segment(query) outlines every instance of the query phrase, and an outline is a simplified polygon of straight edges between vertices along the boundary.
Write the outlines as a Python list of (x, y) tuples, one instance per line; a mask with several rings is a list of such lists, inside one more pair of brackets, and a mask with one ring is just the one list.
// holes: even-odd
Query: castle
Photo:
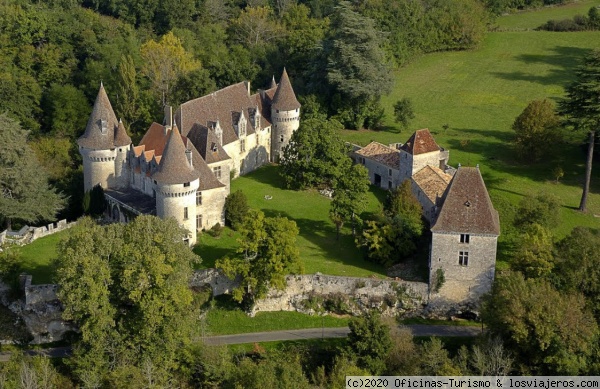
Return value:
[(134, 146), (121, 121), (117, 119), (105, 90), (101, 85), (84, 133), (78, 140), (79, 151), (83, 159), (84, 190), (88, 191), (98, 184), (103, 187), (111, 220), (125, 222), (135, 215), (152, 214), (162, 218), (174, 217), (189, 233), (187, 240), (190, 245), (196, 243), (196, 231), (211, 227), (217, 223), (224, 224), (224, 203), (230, 189), (230, 179), (253, 170), (270, 161), (277, 162), (295, 130), (299, 127), (300, 108), (285, 68), (278, 85), (274, 79), (268, 89), (251, 94), (249, 82), (242, 82), (182, 104), (174, 111), (166, 106), (164, 124), (152, 123), (138, 145)]
[(355, 162), (366, 166), (371, 184), (387, 189), (393, 189), (406, 180), (410, 180), (413, 193), (419, 201), (423, 209), (423, 216), (431, 225), (432, 238), (429, 259), (429, 288), (437, 284), (440, 272), (444, 275), (445, 281), (437, 296), (448, 301), (456, 302), (474, 300), (491, 289), (494, 276), (497, 246), (497, 241), (500, 231), (498, 212), (494, 209), (478, 166), (453, 168), (448, 166), (449, 152), (437, 144), (428, 129), (422, 129), (417, 131), (403, 144), (398, 143), (387, 146), (377, 142), (372, 142), (364, 147), (353, 145), (352, 157)]

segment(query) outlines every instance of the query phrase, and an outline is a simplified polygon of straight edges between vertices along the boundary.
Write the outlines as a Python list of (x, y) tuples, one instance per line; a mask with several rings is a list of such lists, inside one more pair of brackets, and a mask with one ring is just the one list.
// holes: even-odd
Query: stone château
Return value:
[(137, 214), (154, 214), (161, 218), (174, 217), (189, 233), (187, 239), (190, 245), (196, 243), (196, 231), (224, 223), (224, 203), (230, 189), (230, 178), (252, 171), (270, 161), (278, 161), (293, 132), (299, 127), (300, 107), (285, 68), (278, 85), (273, 78), (270, 88), (251, 94), (249, 81), (234, 84), (205, 96), (183, 103), (174, 111), (166, 106), (163, 124), (152, 123), (138, 145), (134, 146), (121, 121), (117, 119), (103, 85), (101, 85), (84, 133), (78, 140), (79, 151), (83, 158), (84, 190), (88, 191), (98, 184), (104, 188), (110, 219), (125, 222)]

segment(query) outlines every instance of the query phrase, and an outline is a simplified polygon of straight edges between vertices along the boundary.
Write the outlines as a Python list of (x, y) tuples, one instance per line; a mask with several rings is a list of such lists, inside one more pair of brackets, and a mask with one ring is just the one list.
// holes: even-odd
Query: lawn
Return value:
[(546, 7), (535, 10), (530, 10), (500, 17), (493, 22), (494, 26), (501, 30), (522, 30), (535, 29), (549, 20), (560, 20), (572, 17), (576, 15), (586, 15), (591, 7), (600, 5), (600, 0), (583, 0), (561, 6)]
[(350, 318), (338, 318), (330, 315), (324, 316), (312, 316), (296, 312), (278, 311), (280, 312), (259, 312), (254, 317), (250, 317), (235, 304), (231, 302), (226, 295), (215, 298), (215, 306), (208, 310), (204, 325), (204, 335), (206, 336), (284, 330), (313, 328), (330, 327), (340, 327), (347, 326)]
[[(565, 236), (577, 225), (600, 227), (600, 220), (593, 214), (600, 214), (600, 170), (594, 170), (592, 192), (588, 204), (589, 214), (582, 214), (576, 211), (580, 200), (585, 158), (579, 146), (582, 134), (567, 133), (569, 143), (560, 146), (551, 160), (532, 165), (523, 164), (517, 159), (511, 144), (513, 133), (511, 129), (512, 122), (531, 100), (545, 98), (556, 100), (564, 95), (564, 85), (573, 80), (573, 69), (588, 50), (600, 46), (600, 32), (558, 33), (531, 31), (489, 32), (480, 48), (472, 51), (436, 53), (423, 56), (394, 73), (395, 87), (392, 93), (382, 99), (387, 114), (385, 131), (343, 131), (342, 136), (353, 143), (366, 144), (371, 140), (378, 140), (383, 143), (405, 142), (415, 128), (429, 128), (440, 145), (450, 150), (450, 165), (479, 165), (495, 206), (499, 210), (503, 233), (499, 240), (499, 259), (505, 259), (510, 247), (510, 224), (515, 205), (526, 195), (541, 192), (554, 193), (562, 199), (561, 222), (553, 229), (558, 238)], [(416, 117), (412, 122), (410, 131), (400, 131), (392, 119), (393, 103), (403, 97), (411, 98), (415, 108)], [(553, 182), (552, 169), (561, 166), (566, 174), (558, 185)], [(506, 18), (520, 18), (525, 23), (532, 23), (534, 13), (524, 13)], [(443, 131), (443, 124), (448, 124), (449, 128)]]
[[(329, 218), (329, 208), (330, 200), (314, 190), (304, 191), (295, 191), (284, 189), (283, 180), (279, 177), (277, 166), (266, 166), (252, 173), (232, 181), (231, 191), (242, 190), (247, 197), (250, 207), (262, 210), (268, 216), (283, 216), (295, 220), (300, 230), (297, 242), (305, 274), (312, 274), (318, 272), (326, 274), (362, 277), (374, 276), (383, 277), (385, 273), (382, 267), (366, 261), (356, 247), (349, 228), (345, 227), (339, 241), (336, 240), (335, 226)], [(214, 238), (206, 234), (201, 235), (199, 247), (195, 250), (203, 259), (202, 267), (212, 267), (216, 259), (235, 250), (237, 234), (227, 228), (219, 238)], [(368, 194), (367, 210), (365, 214), (378, 212), (381, 207), (381, 202), (385, 196), (385, 191), (374, 188)], [(265, 196), (270, 196), (268, 200)]]
[(22, 264), (21, 271), (33, 275), (32, 284), (43, 284), (52, 282), (53, 272), (51, 265), (52, 260), (57, 256), (57, 245), (60, 240), (67, 236), (69, 230), (65, 230), (36, 240), (32, 243), (21, 247), (15, 248), (20, 252)]

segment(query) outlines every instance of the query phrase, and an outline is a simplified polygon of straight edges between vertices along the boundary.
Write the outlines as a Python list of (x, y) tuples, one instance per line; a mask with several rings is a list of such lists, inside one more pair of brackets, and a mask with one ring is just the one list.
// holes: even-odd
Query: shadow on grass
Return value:
[(273, 187), (279, 189), (283, 189), (287, 190), (284, 180), (279, 173), (278, 165), (273, 164), (269, 164), (258, 169), (252, 172), (246, 176), (256, 181)]
[(557, 46), (552, 49), (550, 54), (543, 55), (541, 54), (522, 54), (514, 58), (528, 65), (541, 64), (546, 64), (554, 67), (543, 75), (519, 71), (515, 72), (497, 72), (491, 74), (503, 79), (511, 81), (520, 81), (535, 82), (544, 85), (564, 85), (573, 79), (573, 69), (580, 64), (584, 56), (588, 54), (591, 50), (582, 48), (563, 46)]
[(280, 210), (266, 209), (262, 209), (267, 217), (283, 216), (295, 221), (300, 231), (300, 235), (316, 247), (326, 259), (335, 262), (346, 265), (350, 265), (380, 274), (385, 275), (385, 270), (381, 266), (363, 259), (361, 253), (356, 247), (353, 236), (345, 234), (340, 234), (340, 239), (336, 241), (336, 231), (334, 226), (322, 220), (315, 220), (303, 218), (294, 218), (286, 212)]

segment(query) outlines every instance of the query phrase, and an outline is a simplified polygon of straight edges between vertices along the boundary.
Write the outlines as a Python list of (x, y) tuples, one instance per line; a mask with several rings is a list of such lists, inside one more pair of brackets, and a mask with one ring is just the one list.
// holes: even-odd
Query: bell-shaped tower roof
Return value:
[(300, 108), (301, 106), (296, 97), (287, 73), (286, 69), (284, 67), (283, 73), (272, 101), (272, 107), (279, 110), (286, 111), (290, 111), (295, 110)]
[(118, 127), (118, 123), (117, 119), (102, 83), (95, 101), (93, 109), (87, 124), (85, 132), (78, 140), (79, 145), (90, 149), (103, 150), (115, 148), (115, 131)]
[(175, 184), (182, 184), (193, 181), (199, 178), (199, 174), (190, 163), (186, 155), (186, 148), (181, 135), (177, 126), (175, 124), (169, 134), (166, 145), (161, 158), (158, 170), (152, 177), (159, 183), (168, 185)]

